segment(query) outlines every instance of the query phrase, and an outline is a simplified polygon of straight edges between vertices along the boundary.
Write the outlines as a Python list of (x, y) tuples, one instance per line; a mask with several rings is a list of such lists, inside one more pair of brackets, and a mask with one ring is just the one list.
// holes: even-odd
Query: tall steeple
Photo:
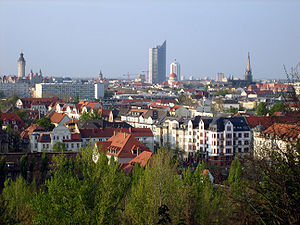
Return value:
[(248, 61), (244, 77), (244, 80), (248, 81), (250, 84), (252, 81), (252, 71), (250, 63), (250, 54), (248, 51)]
[(26, 62), (24, 58), (22, 51), (18, 60), (18, 77), (20, 78), (25, 77), (25, 68)]
[(99, 80), (100, 82), (103, 81), (103, 75), (101, 69), (99, 75)]

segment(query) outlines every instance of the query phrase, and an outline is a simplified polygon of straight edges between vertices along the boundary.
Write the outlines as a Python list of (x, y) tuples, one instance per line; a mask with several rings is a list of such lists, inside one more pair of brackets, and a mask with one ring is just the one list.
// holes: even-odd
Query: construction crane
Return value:
[[(150, 82), (149, 76), (149, 72), (151, 72), (148, 70), (146, 71), (142, 71), (140, 72), (146, 73), (146, 78), (147, 82)], [(159, 72), (157, 71), (151, 71), (153, 72)]]
[(130, 76), (136, 76), (141, 74), (131, 74), (128, 72), (127, 74), (123, 74), (123, 76), (127, 76), (128, 78), (128, 80), (130, 80)]

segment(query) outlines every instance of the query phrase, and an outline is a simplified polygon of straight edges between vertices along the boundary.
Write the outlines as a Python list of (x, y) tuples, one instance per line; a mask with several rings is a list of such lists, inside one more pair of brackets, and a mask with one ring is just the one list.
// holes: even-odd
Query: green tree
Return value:
[(6, 161), (6, 157), (4, 156), (3, 155), (0, 159), (0, 191), (3, 187), (4, 183), (7, 173)]
[(267, 108), (267, 106), (265, 102), (260, 102), (257, 107), (256, 110), (256, 115), (260, 116), (264, 116), (265, 115), (269, 112)]
[(54, 129), (55, 125), (51, 123), (51, 122), (50, 118), (44, 117), (40, 119), (37, 121), (37, 124), (42, 127), (48, 131), (50, 131)]
[(270, 115), (272, 115), (276, 112), (284, 112), (285, 110), (285, 106), (283, 102), (278, 102), (274, 103), (269, 112)]
[(32, 213), (30, 209), (29, 204), (35, 191), (34, 188), (34, 184), (28, 186), (26, 182), (21, 175), (15, 180), (17, 181), (12, 181), (10, 178), (5, 181), (5, 186), (2, 192), (1, 197), (4, 203), (5, 203), (4, 208), (4, 214), (0, 216), (1, 223), (6, 224), (30, 224)]
[(80, 117), (79, 119), (82, 121), (93, 120), (101, 120), (102, 118), (101, 114), (98, 111), (92, 110), (89, 112), (83, 112)]
[(63, 152), (67, 151), (66, 147), (65, 146), (62, 142), (56, 142), (53, 146), (52, 151), (55, 152)]
[(46, 189), (37, 193), (33, 200), (31, 205), (34, 213), (33, 223), (38, 224), (120, 224), (121, 206), (128, 187), (128, 178), (120, 169), (119, 164), (112, 158), (109, 164), (107, 157), (102, 152), (98, 157), (97, 163), (92, 160), (94, 152), (93, 148), (84, 148), (80, 157), (79, 155), (76, 160), (68, 159), (65, 155), (61, 154), (54, 158), (53, 170), (52, 171), (53, 176), (45, 182)]
[(26, 154), (22, 156), (19, 163), (20, 167), (20, 172), (22, 176), (26, 181), (27, 179), (28, 163), (28, 155)]
[(153, 159), (150, 166), (146, 167), (142, 176), (138, 171), (138, 179), (132, 178), (136, 181), (132, 186), (131, 191), (126, 201), (127, 202), (124, 213), (125, 224), (158, 224), (159, 220), (164, 218), (165, 215), (158, 213), (162, 206), (168, 207), (168, 217), (173, 225), (181, 221), (184, 216), (183, 210), (184, 208), (184, 204), (182, 204), (184, 200), (184, 196), (182, 193), (182, 186), (183, 184), (177, 173), (177, 167), (172, 158), (172, 154), (166, 149), (160, 149)]

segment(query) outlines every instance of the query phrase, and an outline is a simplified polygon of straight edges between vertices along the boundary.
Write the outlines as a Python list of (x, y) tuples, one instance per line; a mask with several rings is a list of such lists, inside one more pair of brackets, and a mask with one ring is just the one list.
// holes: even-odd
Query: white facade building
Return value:
[(42, 98), (50, 94), (51, 95), (64, 94), (74, 97), (78, 96), (80, 100), (81, 99), (98, 99), (104, 97), (104, 84), (102, 83), (41, 83), (35, 85), (36, 91), (36, 97)]
[(174, 63), (173, 61), (170, 65), (170, 74), (174, 74), (172, 73), (176, 74), (176, 75), (179, 81), (180, 80), (184, 80), (183, 77), (182, 75), (181, 77), (181, 67), (179, 63), (175, 60), (174, 59)]

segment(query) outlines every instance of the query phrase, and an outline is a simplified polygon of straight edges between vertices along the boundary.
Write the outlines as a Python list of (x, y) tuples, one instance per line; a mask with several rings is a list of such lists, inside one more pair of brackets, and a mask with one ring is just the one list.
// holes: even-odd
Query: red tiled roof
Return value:
[(276, 123), (269, 127), (265, 130), (262, 132), (265, 134), (274, 135), (284, 140), (288, 140), (292, 139), (293, 140), (298, 140), (296, 139), (300, 138), (300, 122), (297, 123), (299, 124), (292, 124)]
[(137, 163), (142, 167), (146, 166), (150, 159), (153, 154), (152, 152), (148, 151), (144, 151), (141, 153), (133, 159), (128, 163), (123, 164), (119, 167), (126, 173), (124, 174), (128, 174), (132, 172), (133, 168), (135, 163)]
[(22, 121), (19, 116), (15, 113), (1, 113), (0, 115), (0, 119), (3, 121), (20, 121), (20, 122)]
[(148, 150), (150, 149), (140, 142), (131, 134), (121, 132), (114, 135), (106, 141), (104, 142), (97, 142), (97, 146), (100, 151), (105, 151), (107, 155), (112, 155), (119, 158), (133, 158), (137, 155), (132, 152), (135, 151), (138, 153), (144, 151), (150, 151)]
[(52, 116), (50, 118), (51, 122), (54, 123), (60, 123), (62, 120), (66, 115), (67, 114), (54, 112)]
[(277, 123), (290, 123), (290, 124), (299, 122), (300, 120), (300, 115), (296, 116), (249, 116), (245, 117), (250, 128), (254, 128), (258, 125), (263, 125), (265, 129), (266, 128), (270, 127), (272, 124)]

